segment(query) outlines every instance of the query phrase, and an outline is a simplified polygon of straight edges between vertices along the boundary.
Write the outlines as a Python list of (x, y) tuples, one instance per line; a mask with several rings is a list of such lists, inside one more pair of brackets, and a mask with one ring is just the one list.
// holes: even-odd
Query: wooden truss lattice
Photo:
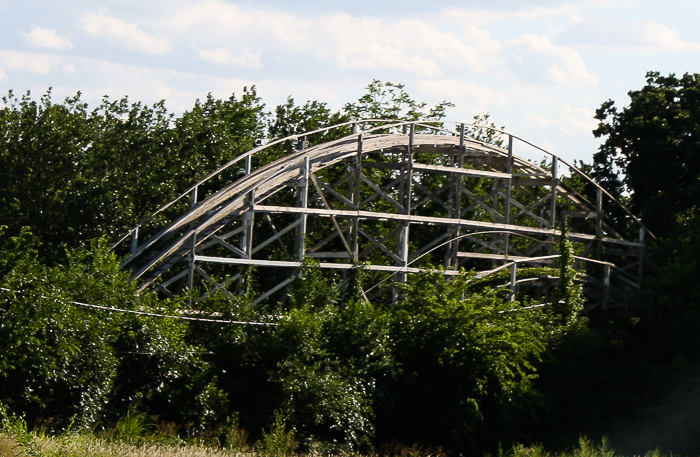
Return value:
[[(464, 134), (469, 124), (457, 124), (455, 131), (415, 122), (391, 124), (366, 122), (351, 124), (354, 131), (335, 140), (307, 147), (305, 137), (294, 136), (257, 147), (222, 167), (131, 231), (132, 254), (124, 263), (141, 282), (141, 290), (152, 286), (171, 297), (184, 290), (202, 290), (201, 300), (215, 291), (233, 295), (235, 286), (246, 278), (245, 269), (255, 266), (266, 287), (256, 302), (280, 295), (291, 282), (306, 259), (317, 259), (319, 268), (350, 271), (360, 265), (368, 271), (392, 274), (398, 282), (417, 270), (440, 268), (444, 275), (458, 275), (461, 268), (491, 271), (505, 264), (520, 265), (545, 261), (552, 256), (562, 221), (567, 222), (570, 239), (579, 244), (581, 258), (595, 256), (608, 269), (602, 282), (616, 281), (625, 288), (640, 289), (644, 250), (644, 226), (627, 211), (629, 221), (639, 227), (639, 239), (625, 240), (605, 217), (604, 204), (617, 204), (610, 195), (579, 171), (555, 155), (535, 147), (545, 157), (547, 166), (538, 165), (514, 153), (516, 143), (533, 146), (510, 134), (499, 132), (507, 148), (479, 142)], [(598, 191), (593, 204), (561, 182), (561, 170), (578, 176)], [(270, 151), (296, 141), (298, 149), (268, 164), (259, 159)], [(347, 123), (327, 130), (331, 132), (349, 128)], [(186, 195), (191, 195), (189, 208), (182, 208)]]

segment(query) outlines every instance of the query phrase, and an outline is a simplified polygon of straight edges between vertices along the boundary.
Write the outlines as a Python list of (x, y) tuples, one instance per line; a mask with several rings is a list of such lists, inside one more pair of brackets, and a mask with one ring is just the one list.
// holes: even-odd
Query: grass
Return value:
[(18, 449), (19, 444), (13, 439), (4, 436), (0, 436), (0, 457), (12, 456), (15, 455), (15, 450), (19, 450)]
[[(28, 431), (24, 419), (11, 415), (5, 415), (0, 422), (0, 457), (32, 456), (37, 457), (316, 457), (345, 454), (354, 457), (363, 457), (354, 452), (341, 453), (317, 451), (303, 454), (295, 452), (297, 444), (291, 431), (287, 430), (284, 416), (278, 413), (274, 424), (260, 441), (251, 445), (247, 441), (247, 431), (238, 427), (237, 417), (232, 418), (228, 425), (215, 433), (216, 437), (203, 438), (193, 441), (186, 442), (177, 436), (177, 427), (173, 424), (151, 424), (145, 415), (131, 411), (111, 429), (98, 433), (70, 431), (60, 435), (50, 435), (41, 431)], [(582, 437), (577, 446), (567, 452), (555, 453), (547, 451), (542, 445), (527, 446), (517, 445), (509, 450), (501, 450), (495, 457), (624, 457), (614, 451), (606, 440), (597, 443)], [(401, 446), (394, 448), (371, 452), (370, 457), (447, 457), (451, 455), (440, 449), (425, 449), (417, 446), (409, 447)], [(648, 451), (643, 457), (666, 457), (658, 451)]]
[(232, 457), (253, 456), (254, 454), (202, 445), (200, 444), (174, 445), (144, 442), (140, 444), (131, 444), (127, 442), (106, 440), (87, 434), (74, 434), (60, 437), (39, 437), (35, 439), (34, 447), (40, 456), (45, 457), (187, 457)]
[[(265, 448), (255, 451), (252, 447), (238, 448), (225, 448), (199, 443), (179, 444), (167, 444), (146, 441), (136, 444), (99, 437), (88, 433), (73, 433), (60, 436), (33, 435), (31, 446), (29, 447), (6, 435), (0, 435), (0, 457), (12, 456), (63, 457), (254, 457), (287, 456), (292, 455), (288, 449), (275, 449)], [(598, 443), (582, 438), (577, 447), (565, 453), (552, 453), (537, 445), (530, 447), (518, 445), (507, 451), (500, 451), (496, 457), (623, 457), (608, 446), (606, 442)], [(424, 457), (447, 456), (443, 453), (437, 453), (413, 447), (399, 454), (412, 457)], [(643, 457), (669, 457), (657, 451), (648, 451)], [(322, 454), (313, 453), (311, 454), (293, 454), (301, 457), (318, 457)], [(372, 453), (372, 457), (381, 457), (381, 453)], [(361, 457), (356, 454), (351, 454), (355, 457)], [(392, 451), (391, 455), (399, 455)]]

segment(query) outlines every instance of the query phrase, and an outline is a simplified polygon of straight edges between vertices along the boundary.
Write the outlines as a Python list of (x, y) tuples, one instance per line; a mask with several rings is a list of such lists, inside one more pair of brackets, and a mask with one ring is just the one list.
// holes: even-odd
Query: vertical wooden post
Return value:
[[(409, 142), (405, 157), (404, 176), (404, 199), (403, 197), (404, 214), (411, 215), (412, 185), (413, 153), (414, 143), (415, 125), (411, 123)], [(408, 267), (409, 247), (409, 236), (410, 222), (402, 222), (402, 229), (399, 238), (399, 255), (403, 267)], [(406, 277), (406, 273), (401, 273), (400, 277), (400, 281), (405, 283)]]
[(244, 230), (242, 234), (240, 248), (246, 255), (247, 260), (252, 258), (253, 231), (254, 225), (254, 211), (255, 191), (253, 190), (247, 195), (247, 204), (248, 208), (246, 212), (243, 213), (242, 222), (243, 220)]
[(596, 236), (599, 237), (601, 236), (603, 211), (602, 206), (602, 189), (598, 187), (596, 190)]
[[(361, 185), (362, 163), (363, 141), (363, 134), (358, 134), (357, 152), (355, 162), (355, 185), (353, 191), (352, 201), (354, 205), (354, 210), (359, 212), (361, 200)], [(353, 254), (353, 262), (359, 262), (359, 215), (354, 217), (352, 229), (352, 239), (351, 239)]]
[(610, 277), (611, 269), (609, 264), (604, 264), (604, 285), (602, 307), (603, 310), (606, 310), (609, 301), (610, 293)]
[(552, 161), (552, 173), (551, 171), (552, 179), (551, 189), (550, 206), (550, 225), (553, 230), (555, 228), (556, 220), (556, 191), (558, 184), (558, 158), (553, 156)]
[[(456, 208), (456, 218), (461, 221), (462, 215), (462, 205), (463, 183), (463, 178), (461, 174), (457, 174), (457, 179), (456, 200), (455, 204)], [(460, 141), (458, 161), (458, 166), (461, 170), (464, 166), (464, 156), (466, 152), (465, 139), (465, 124), (462, 123), (460, 129)], [(461, 235), (461, 227), (458, 223), (455, 234), (456, 241), (454, 241), (453, 258), (453, 264), (456, 271), (459, 267), (459, 259), (458, 255), (459, 249), (459, 238)]]
[[(552, 179), (551, 189), (550, 204), (550, 228), (555, 231), (556, 228), (556, 210), (557, 206), (556, 204), (558, 180), (558, 158), (553, 156), (552, 161), (552, 169), (551, 173)], [(553, 233), (550, 240), (551, 242), (549, 251), (551, 255), (556, 251), (555, 246), (555, 238)]]
[[(513, 136), (509, 134), (508, 141), (508, 158), (506, 168), (506, 172), (509, 176), (506, 183), (506, 190), (504, 215), (506, 225), (511, 223), (510, 216), (511, 216), (512, 180), (513, 165), (514, 161), (513, 156)], [(510, 252), (509, 245), (509, 235), (507, 232), (504, 236), (504, 252), (506, 259)]]
[[(413, 149), (415, 126), (411, 123), (410, 128), (409, 144), (403, 154), (402, 163), (402, 181), (399, 191), (399, 200), (404, 208), (404, 214), (410, 214), (411, 208), (412, 179)], [(409, 232), (410, 224), (406, 221), (401, 221), (399, 226), (400, 228), (397, 240), (397, 253), (402, 267), (408, 267), (409, 248)], [(397, 280), (402, 283), (406, 283), (407, 275), (405, 272), (399, 272)], [(398, 299), (398, 292), (395, 287), (392, 292), (392, 303), (396, 303)], [(406, 133), (408, 125), (404, 124), (403, 129), (404, 133)]]
[(191, 198), (191, 208), (195, 207), (197, 203), (198, 197), (198, 186), (195, 186), (192, 191)]
[(196, 245), (196, 232), (193, 232), (191, 238), (191, 243), (189, 259), (189, 272), (188, 283), (189, 305), (192, 306), (193, 304), (193, 293), (195, 269)]
[[(305, 156), (301, 165), (302, 177), (298, 187), (298, 201), (299, 207), (305, 210), (308, 205), (308, 187), (310, 170), (309, 169), (309, 159), (308, 154)], [(307, 221), (307, 215), (305, 212), (300, 215), (300, 222), (297, 230), (296, 249), (297, 261), (303, 261), (305, 256), (305, 240)]]
[[(457, 220), (461, 219), (461, 195), (462, 191), (461, 187), (462, 181), (462, 176), (458, 173), (453, 173), (449, 176), (451, 191), (449, 204), (450, 206), (450, 217)], [(451, 232), (451, 239), (446, 250), (444, 258), (444, 267), (447, 269), (458, 269), (458, 257), (457, 257), (460, 232), (459, 224), (452, 224), (448, 230)], [(460, 140), (459, 149), (457, 155), (452, 154), (450, 165), (452, 167), (463, 167), (464, 137), (464, 124), (460, 124)]]
[(135, 253), (138, 247), (138, 245), (139, 225), (138, 227), (137, 225), (132, 234), (131, 250), (131, 254)]
[(511, 266), (510, 277), (510, 300), (511, 302), (515, 301), (516, 281), (517, 270), (517, 266), (516, 262), (513, 262)]

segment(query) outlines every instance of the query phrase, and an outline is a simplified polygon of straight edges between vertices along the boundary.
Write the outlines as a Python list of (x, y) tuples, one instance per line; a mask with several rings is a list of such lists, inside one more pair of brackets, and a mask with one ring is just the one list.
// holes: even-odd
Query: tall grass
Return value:
[[(225, 429), (219, 431), (224, 441), (198, 441), (186, 443), (182, 440), (166, 434), (150, 423), (147, 416), (132, 411), (119, 421), (112, 430), (97, 434), (86, 432), (67, 432), (61, 435), (51, 436), (45, 433), (28, 431), (25, 421), (20, 417), (9, 415), (0, 406), (0, 456), (72, 457), (276, 457), (342, 455), (336, 451), (332, 454), (317, 451), (304, 454), (296, 452), (297, 446), (292, 431), (287, 429), (285, 417), (279, 412), (270, 430), (265, 433), (260, 441), (252, 445), (247, 444), (247, 433), (238, 427), (238, 422), (234, 416)], [(626, 457), (615, 452), (606, 440), (597, 443), (582, 437), (577, 446), (567, 452), (555, 453), (548, 451), (541, 445), (527, 446), (517, 445), (509, 450), (498, 452), (497, 457)], [(443, 457), (450, 454), (439, 449), (435, 451), (415, 446), (392, 449), (387, 452), (371, 452), (371, 457), (393, 456), (410, 457)], [(646, 452), (645, 457), (666, 457), (660, 451), (655, 450)], [(170, 424), (164, 428), (175, 434), (176, 428)], [(353, 457), (362, 457), (357, 453), (347, 451)]]

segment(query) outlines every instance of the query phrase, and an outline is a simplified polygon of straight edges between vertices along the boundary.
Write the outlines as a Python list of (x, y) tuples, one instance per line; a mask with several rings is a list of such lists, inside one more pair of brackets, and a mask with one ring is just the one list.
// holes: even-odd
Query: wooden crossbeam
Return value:
[(472, 210), (476, 208), (482, 208), (486, 210), (490, 213), (498, 220), (501, 220), (505, 217), (495, 209), (491, 207), (491, 205), (487, 204), (484, 200), (491, 198), (498, 194), (498, 189), (494, 189), (488, 194), (483, 199), (477, 196), (466, 188), (462, 187), (462, 192), (473, 200), (475, 200), (473, 204), (466, 208), (461, 210), (463, 213), (467, 213)]
[(457, 253), (457, 257), (462, 258), (471, 258), (493, 260), (522, 260), (527, 259), (527, 257), (521, 256), (516, 256), (500, 254), (495, 254), (476, 252), (465, 252), (461, 251)]
[[(449, 276), (459, 276), (462, 272), (449, 270), (437, 269), (432, 270), (421, 268), (408, 267), (385, 265), (376, 265), (372, 264), (359, 266), (352, 263), (329, 263), (321, 262), (316, 264), (319, 268), (326, 269), (343, 269), (347, 270), (360, 269), (372, 271), (398, 273), (403, 272), (409, 273), (434, 272)], [(198, 255), (194, 258), (198, 262), (237, 265), (253, 265), (261, 267), (299, 268), (303, 266), (303, 262), (295, 261), (281, 261), (246, 259), (237, 259), (222, 257), (204, 256)]]
[(330, 207), (327, 201), (323, 195), (321, 191), (326, 191), (346, 205), (348, 209), (353, 209), (355, 206), (355, 204), (344, 196), (337, 192), (335, 188), (331, 185), (325, 182), (313, 174), (317, 190), (317, 193), (312, 196), (313, 199), (315, 197), (323, 201), (325, 206)]
[(452, 174), (457, 174), (466, 177), (470, 177), (507, 179), (511, 179), (511, 174), (507, 173), (483, 170), (463, 168), (453, 167), (415, 163), (412, 167), (416, 170), (429, 173)]
[[(437, 203), (447, 210), (449, 215), (455, 210), (450, 205), (446, 203), (441, 199), (434, 193), (418, 182), (414, 181), (414, 185), (421, 191), (427, 195), (415, 203), (414, 208), (418, 208), (428, 201), (433, 201)], [(447, 184), (438, 189), (437, 192), (444, 190), (451, 185)]]
[[(357, 217), (368, 220), (393, 220), (428, 225), (447, 225), (458, 224), (466, 229), (485, 230), (500, 230), (526, 234), (544, 234), (560, 236), (561, 232), (555, 229), (523, 226), (508, 224), (460, 219), (459, 220), (447, 218), (365, 211), (329, 210), (324, 209), (287, 207), (262, 205), (256, 205), (255, 210), (259, 212), (276, 213), (305, 213), (328, 217), (332, 215), (350, 217)], [(604, 237), (600, 240), (606, 243), (638, 248), (644, 247), (643, 243)], [(596, 235), (574, 232), (569, 234), (569, 238), (583, 241), (596, 239)]]
[[(215, 287), (215, 290), (211, 292), (219, 290), (232, 299), (235, 296), (229, 292), (223, 284), (219, 283), (198, 266), (194, 267), (195, 272)], [(196, 301), (200, 302), (204, 299), (201, 297)], [(212, 293), (210, 292), (204, 295), (209, 295)]]
[[(299, 219), (289, 225), (283, 229), (279, 231), (276, 228), (267, 214), (267, 218), (274, 231), (274, 235), (266, 240), (256, 245), (252, 250), (252, 254), (256, 253), (271, 243), (280, 239), (283, 235), (296, 228), (301, 222)], [(284, 248), (284, 252), (287, 257), (289, 257), (289, 253)], [(280, 243), (283, 247), (284, 247), (284, 243)]]
[[(398, 264), (402, 263), (402, 259), (395, 253), (386, 247), (383, 243), (388, 239), (396, 235), (400, 230), (399, 228), (395, 230), (381, 240), (377, 240), (376, 238), (366, 231), (360, 228), (359, 233), (368, 240), (377, 248), (381, 250), (391, 258)], [(364, 250), (362, 253), (363, 256), (372, 250)]]
[[(401, 212), (405, 211), (405, 208), (394, 199), (390, 196), (381, 188), (368, 178), (361, 174), (360, 173), (360, 177), (362, 181), (375, 191), (375, 195), (378, 195), (382, 197), (387, 201), (393, 205)], [(395, 184), (399, 182), (398, 178), (397, 180), (392, 181), (391, 185)], [(361, 202), (361, 206), (368, 202), (366, 201)]]

